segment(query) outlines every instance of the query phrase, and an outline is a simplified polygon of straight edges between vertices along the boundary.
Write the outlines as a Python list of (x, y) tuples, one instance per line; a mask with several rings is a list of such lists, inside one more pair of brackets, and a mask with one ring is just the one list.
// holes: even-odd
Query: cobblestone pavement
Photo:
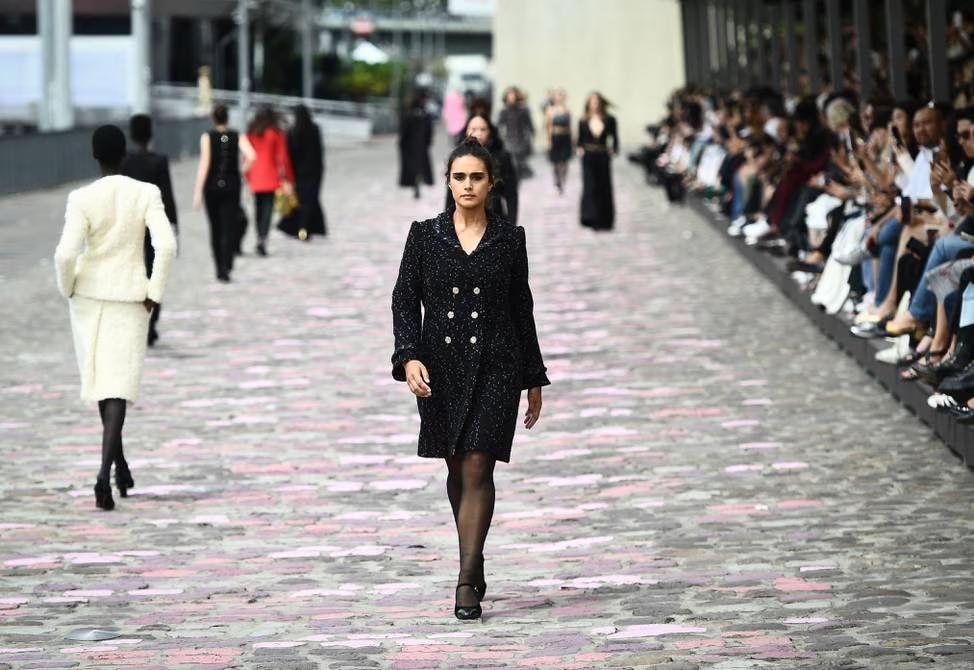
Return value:
[[(396, 187), (394, 143), (380, 139), (363, 148), (331, 151), (324, 199), (333, 236), (307, 245), (276, 235), (269, 259), (244, 256), (230, 286), (213, 281), (202, 214), (188, 209), (193, 164), (176, 164), (175, 177), (182, 217), (182, 249), (160, 321), (162, 338), (147, 360), (142, 400), (130, 410), (125, 442), (138, 487), (111, 514), (95, 510), (91, 492), (100, 448), (97, 413), (80, 403), (66, 308), (55, 292), (51, 262), (67, 188), (0, 199), (0, 654), (0, 668), (123, 667), (156, 668), (509, 668), (816, 669), (974, 667), (971, 507), (974, 478), (931, 434), (827, 341), (692, 213), (669, 207), (632, 166), (617, 160), (618, 231), (600, 236), (577, 226), (578, 164), (566, 195), (557, 197), (540, 158), (522, 196), (541, 340), (552, 378), (539, 427), (518, 434), (512, 465), (498, 468), (499, 503), (488, 546), (488, 595), (482, 622), (457, 622), (451, 614), (456, 552), (441, 464), (415, 458), (416, 409), (405, 388), (390, 379), (390, 292), (409, 221), (434, 214), (443, 201), (439, 186), (416, 201)], [(115, 626), (123, 637), (99, 644), (65, 640), (73, 628)]]

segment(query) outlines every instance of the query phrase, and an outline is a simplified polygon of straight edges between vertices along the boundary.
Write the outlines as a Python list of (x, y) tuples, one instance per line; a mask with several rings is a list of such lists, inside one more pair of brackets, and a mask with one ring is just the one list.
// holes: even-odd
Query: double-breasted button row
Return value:
[[(447, 318), (453, 320), (456, 316), (455, 311), (451, 310), (447, 312)], [(480, 315), (478, 311), (472, 311), (470, 315), (471, 319), (478, 319)], [(480, 287), (474, 287), (471, 292), (475, 295), (479, 295), (481, 291)], [(453, 295), (459, 295), (460, 291), (459, 287), (453, 286), (452, 291)], [(471, 336), (469, 339), (470, 344), (476, 344), (478, 340), (476, 336)], [(452, 336), (445, 336), (444, 341), (447, 344), (452, 344)]]
[[(451, 336), (445, 336), (444, 340), (446, 344), (448, 344), (452, 343), (452, 339)], [(473, 336), (468, 340), (472, 344), (476, 344), (477, 340), (477, 336)]]

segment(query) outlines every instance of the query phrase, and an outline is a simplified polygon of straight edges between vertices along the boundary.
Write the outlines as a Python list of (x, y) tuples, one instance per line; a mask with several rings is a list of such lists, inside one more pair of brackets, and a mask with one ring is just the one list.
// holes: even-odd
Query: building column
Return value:
[(236, 18), (237, 26), (238, 79), (239, 109), (241, 116), (241, 124), (245, 125), (249, 115), (251, 83), (250, 66), (250, 24), (248, 0), (238, 0), (238, 6)]
[(150, 61), (152, 24), (151, 13), (151, 0), (131, 0), (130, 6), (131, 14), (131, 30), (134, 54), (133, 65), (135, 83), (132, 100), (132, 112), (136, 114), (148, 114), (150, 110), (150, 90), (152, 78), (151, 59)]
[(842, 18), (839, 0), (825, 0), (826, 9), (827, 32), (830, 74), (832, 90), (841, 90), (845, 71), (842, 44)]
[(856, 63), (860, 94), (862, 101), (871, 98), (873, 91), (873, 76), (871, 56), (871, 42), (868, 0), (853, 0), (854, 24), (857, 48), (856, 53)]
[(316, 26), (316, 18), (312, 13), (310, 0), (302, 0), (301, 21), (302, 19), (301, 33), (302, 75), (302, 96), (306, 99), (311, 99), (313, 95), (312, 32)]
[(886, 14), (890, 83), (894, 97), (899, 101), (907, 98), (904, 31), (902, 0), (886, 0)]
[(47, 131), (68, 129), (74, 126), (74, 113), (70, 85), (70, 43), (73, 30), (72, 22), (73, 16), (71, 3), (60, 0), (38, 0), (37, 5), (38, 30), (40, 37), (43, 81), (42, 98), (38, 123), (39, 129)]
[(950, 83), (948, 73), (946, 50), (946, 33), (947, 11), (946, 0), (927, 0), (926, 4), (931, 98), (936, 101), (948, 102), (950, 98)]
[(804, 39), (805, 65), (807, 71), (811, 96), (817, 96), (821, 88), (821, 81), (818, 58), (819, 51), (818, 38), (818, 19), (815, 0), (803, 0), (802, 17)]

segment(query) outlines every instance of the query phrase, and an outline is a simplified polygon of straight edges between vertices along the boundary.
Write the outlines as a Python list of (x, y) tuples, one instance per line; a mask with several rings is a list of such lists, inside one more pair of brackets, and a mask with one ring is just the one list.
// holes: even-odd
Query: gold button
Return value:
[(473, 293), (479, 295), (481, 291), (479, 287), (475, 287), (473, 290)]
[(450, 336), (446, 336), (445, 339), (445, 343), (449, 344), (452, 342), (452, 338)]
[(469, 340), (471, 344), (475, 344), (477, 341), (477, 340), (476, 336), (472, 336)]
[(471, 313), (471, 318), (476, 319), (477, 319), (479, 315), (477, 311), (475, 311)]
[(455, 316), (453, 311), (449, 311), (447, 314), (448, 319), (453, 319), (454, 317)]
[(452, 290), (453, 294), (456, 295), (459, 293), (460, 289), (457, 287), (453, 287)]

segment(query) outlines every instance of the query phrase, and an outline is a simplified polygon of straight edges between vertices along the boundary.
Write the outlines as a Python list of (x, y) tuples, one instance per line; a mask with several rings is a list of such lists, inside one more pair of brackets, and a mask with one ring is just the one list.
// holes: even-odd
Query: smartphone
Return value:
[(912, 204), (910, 198), (907, 196), (902, 196), (900, 201), (901, 215), (902, 220), (901, 223), (904, 226), (909, 226), (910, 224), (912, 212)]

